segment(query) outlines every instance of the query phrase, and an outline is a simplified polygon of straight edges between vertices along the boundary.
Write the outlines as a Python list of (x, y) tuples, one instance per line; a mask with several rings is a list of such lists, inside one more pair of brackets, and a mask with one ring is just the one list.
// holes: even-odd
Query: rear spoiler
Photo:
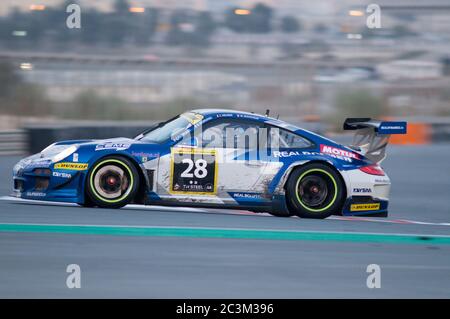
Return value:
[(343, 130), (355, 130), (367, 128), (373, 128), (376, 133), (381, 134), (407, 134), (407, 122), (401, 122), (385, 121), (373, 120), (370, 118), (347, 118), (344, 123)]
[(370, 118), (347, 118), (344, 123), (343, 128), (345, 130), (356, 130), (351, 148), (358, 152), (359, 152), (370, 160), (376, 163), (383, 161), (386, 156), (386, 148), (390, 135), (395, 134), (407, 134), (407, 123), (403, 121), (387, 121), (373, 120)]

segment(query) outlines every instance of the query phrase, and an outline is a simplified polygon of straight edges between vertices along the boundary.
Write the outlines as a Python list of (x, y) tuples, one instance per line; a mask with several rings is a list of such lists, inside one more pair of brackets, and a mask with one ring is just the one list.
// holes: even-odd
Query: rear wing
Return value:
[(359, 152), (370, 160), (376, 163), (382, 162), (386, 156), (386, 147), (388, 143), (390, 135), (395, 134), (407, 134), (407, 122), (401, 122), (372, 120), (371, 118), (347, 118), (344, 123), (343, 128), (345, 130), (356, 130), (352, 144), (350, 147), (356, 151)]

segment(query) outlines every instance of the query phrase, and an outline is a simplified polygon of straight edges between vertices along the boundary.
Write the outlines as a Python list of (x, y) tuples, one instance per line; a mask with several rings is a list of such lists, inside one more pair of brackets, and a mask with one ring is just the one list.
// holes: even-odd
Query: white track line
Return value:
[[(154, 211), (156, 210), (161, 211), (174, 211), (195, 212), (209, 212), (206, 210), (188, 207), (183, 207), (161, 206), (153, 205), (149, 206), (133, 204), (129, 204), (124, 207), (124, 209), (143, 210), (147, 210)], [(26, 204), (37, 205), (57, 206), (70, 207), (80, 207), (78, 204), (66, 202), (56, 202), (39, 200), (35, 200), (25, 199), (9, 196), (1, 196), (0, 201), (15, 202)]]
[[(274, 217), (267, 213), (255, 213), (248, 211), (244, 211), (220, 209), (206, 210), (206, 209), (187, 207), (167, 206), (147, 205), (128, 204), (123, 209), (154, 211), (196, 212), (213, 214), (218, 212), (233, 215), (243, 215), (265, 217)], [(352, 221), (383, 223), (396, 224), (407, 224), (441, 226), (450, 226), (450, 222), (427, 222), (403, 219), (386, 219), (351, 216), (330, 216), (327, 220)], [(62, 206), (65, 207), (79, 207), (79, 204), (64, 202), (56, 202), (37, 200), (24, 199), (10, 196), (1, 196), (0, 201), (15, 202), (34, 205)]]

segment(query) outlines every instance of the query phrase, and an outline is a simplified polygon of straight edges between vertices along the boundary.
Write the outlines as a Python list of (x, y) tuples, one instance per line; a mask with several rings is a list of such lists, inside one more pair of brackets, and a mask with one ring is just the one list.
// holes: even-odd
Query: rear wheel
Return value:
[(291, 212), (302, 218), (313, 218), (320, 219), (325, 218), (341, 210), (345, 194), (343, 181), (337, 172), (326, 165), (318, 163), (314, 163), (299, 168), (293, 171), (290, 176), (286, 185), (286, 191), (288, 206)]
[(99, 207), (112, 208), (119, 208), (124, 206), (132, 201), (137, 192), (139, 183), (139, 175), (135, 167), (130, 161), (125, 158), (116, 156), (109, 156), (98, 161), (88, 173), (86, 190), (90, 201)]

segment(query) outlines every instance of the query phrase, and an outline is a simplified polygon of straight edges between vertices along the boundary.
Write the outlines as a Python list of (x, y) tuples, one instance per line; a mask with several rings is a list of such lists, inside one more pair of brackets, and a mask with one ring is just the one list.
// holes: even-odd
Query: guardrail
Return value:
[(13, 130), (9, 131), (0, 131), (0, 155), (22, 155), (26, 153), (28, 148), (27, 139), (27, 135), (25, 131), (21, 130)]

